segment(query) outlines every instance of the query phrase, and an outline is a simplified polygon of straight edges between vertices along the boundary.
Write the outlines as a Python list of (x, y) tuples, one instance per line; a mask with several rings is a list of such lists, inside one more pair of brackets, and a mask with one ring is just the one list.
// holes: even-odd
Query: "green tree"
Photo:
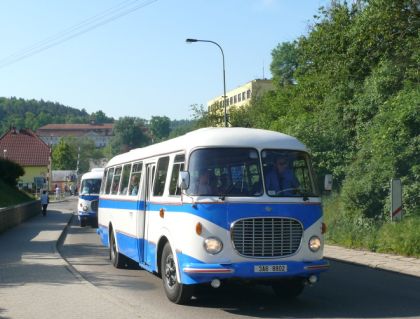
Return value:
[(77, 150), (74, 145), (70, 144), (64, 139), (60, 139), (59, 143), (53, 148), (52, 157), (52, 168), (55, 170), (75, 170), (77, 165)]
[(149, 124), (153, 139), (153, 142), (156, 142), (161, 141), (167, 139), (171, 131), (170, 126), (171, 123), (169, 118), (165, 116), (152, 116), (152, 117)]
[(94, 112), (90, 115), (90, 120), (98, 124), (109, 123), (113, 123), (114, 121), (114, 119), (110, 117), (107, 117), (105, 113), (103, 111), (99, 110), (100, 111)]
[(132, 149), (145, 146), (151, 144), (151, 139), (148, 132), (144, 119), (133, 117), (123, 117), (118, 119), (115, 123), (113, 132), (114, 134), (110, 142), (110, 146), (109, 151), (112, 156)]
[(282, 85), (287, 85), (294, 84), (295, 82), (294, 74), (298, 66), (298, 45), (297, 40), (293, 42), (284, 42), (278, 45), (272, 52), (272, 61), (270, 67), (271, 72), (273, 75), (273, 79), (277, 84)]

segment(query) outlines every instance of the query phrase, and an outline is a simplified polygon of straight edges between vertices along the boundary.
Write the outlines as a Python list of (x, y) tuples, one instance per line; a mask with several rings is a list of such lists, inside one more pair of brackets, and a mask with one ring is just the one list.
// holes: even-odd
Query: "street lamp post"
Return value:
[(224, 53), (222, 48), (219, 44), (215, 42), (210, 40), (192, 39), (186, 39), (187, 44), (188, 43), (199, 42), (205, 42), (212, 43), (219, 47), (220, 50), (222, 55), (223, 67), (223, 85), (224, 93), (223, 97), (224, 117), (224, 126), (227, 127), (227, 119), (226, 100), (226, 89), (225, 70), (225, 64)]

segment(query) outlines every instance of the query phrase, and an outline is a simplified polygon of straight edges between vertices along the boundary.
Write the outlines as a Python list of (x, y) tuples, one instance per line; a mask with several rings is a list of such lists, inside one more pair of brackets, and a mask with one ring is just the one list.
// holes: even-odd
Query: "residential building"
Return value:
[(106, 123), (102, 124), (94, 123), (88, 124), (49, 124), (39, 128), (37, 131), (38, 136), (46, 143), (52, 146), (58, 144), (62, 137), (73, 137), (77, 139), (89, 139), (94, 142), (96, 147), (105, 147), (109, 142), (112, 136), (113, 129), (114, 125), (113, 123)]
[(28, 129), (20, 129), (12, 128), (0, 137), (0, 152), (3, 158), (16, 162), (24, 168), (25, 174), (19, 180), (19, 185), (31, 189), (35, 188), (35, 178), (41, 179), (43, 178), (46, 182), (50, 180), (51, 164), (51, 148), (39, 138), (35, 133)]
[[(261, 79), (256, 79), (249, 82), (226, 93), (226, 102), (227, 112), (232, 107), (239, 107), (244, 106), (249, 104), (252, 98), (271, 90), (275, 90), (272, 81), (273, 80)], [(219, 106), (223, 106), (223, 95), (208, 101), (207, 106), (210, 109)]]

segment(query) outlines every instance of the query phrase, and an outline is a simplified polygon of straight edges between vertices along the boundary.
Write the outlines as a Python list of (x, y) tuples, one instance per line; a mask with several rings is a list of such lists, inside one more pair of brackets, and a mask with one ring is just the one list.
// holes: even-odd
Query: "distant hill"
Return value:
[(87, 113), (85, 109), (81, 110), (63, 105), (59, 103), (41, 100), (28, 100), (13, 97), (11, 98), (0, 97), (0, 135), (7, 131), (12, 126), (19, 128), (28, 128), (34, 131), (43, 125), (55, 123), (87, 123), (94, 121), (97, 123), (107, 123), (114, 122), (114, 119), (105, 115), (102, 111), (98, 111), (91, 114)]

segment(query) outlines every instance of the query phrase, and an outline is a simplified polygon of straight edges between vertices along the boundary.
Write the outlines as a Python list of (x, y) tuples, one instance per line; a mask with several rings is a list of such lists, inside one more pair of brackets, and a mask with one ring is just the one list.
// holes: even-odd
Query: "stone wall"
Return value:
[(41, 209), (40, 200), (35, 200), (37, 201), (33, 201), (18, 205), (0, 209), (0, 234), (8, 229), (16, 226), (21, 223), (27, 219), (37, 215), (41, 213)]

